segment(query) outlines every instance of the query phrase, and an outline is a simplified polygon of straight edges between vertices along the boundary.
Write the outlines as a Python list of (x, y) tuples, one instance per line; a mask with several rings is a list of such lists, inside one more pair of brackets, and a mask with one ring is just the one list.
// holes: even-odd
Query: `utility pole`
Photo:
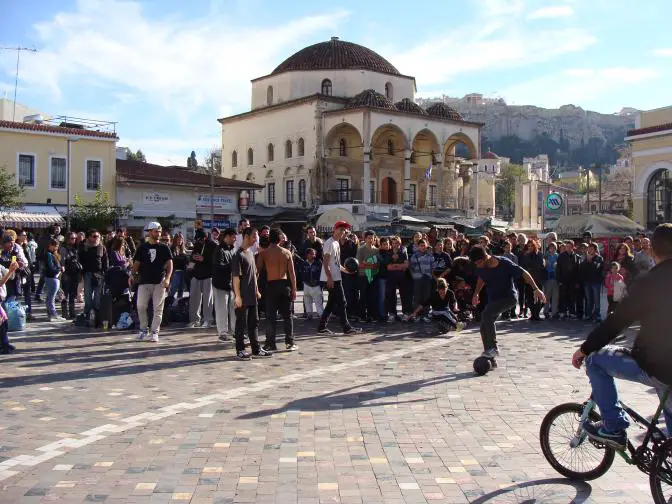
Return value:
[(17, 46), (18, 47), (0, 47), (3, 50), (7, 50), (16, 51), (17, 55), (15, 78), (14, 94), (13, 101), (13, 108), (12, 121), (15, 122), (16, 103), (18, 83), (19, 68), (20, 56), (21, 52), (24, 51), (35, 53), (38, 51), (33, 48), (29, 48)]
[(598, 173), (598, 213), (602, 213), (602, 164), (598, 163), (596, 167), (597, 167)]
[(210, 199), (211, 197), (210, 206), (210, 215), (211, 223), (210, 228), (211, 232), (214, 227), (214, 222), (214, 156), (215, 158), (214, 152), (211, 152), (211, 156), (210, 179)]

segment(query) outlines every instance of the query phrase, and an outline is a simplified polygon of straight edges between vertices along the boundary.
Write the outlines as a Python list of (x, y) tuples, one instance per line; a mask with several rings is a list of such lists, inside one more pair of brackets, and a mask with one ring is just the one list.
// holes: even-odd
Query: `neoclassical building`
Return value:
[(368, 48), (334, 38), (302, 49), (278, 65), (270, 74), (252, 80), (251, 111), (219, 119), (222, 127), (222, 162), (223, 176), (264, 185), (254, 196), (256, 202), (271, 206), (315, 208), (319, 205), (352, 203), (402, 205), (415, 208), (444, 208), (473, 207), (470, 170), (478, 164), (480, 123), (467, 121), (454, 109), (440, 102), (424, 109), (415, 103), (416, 82), (414, 77), (405, 75), (383, 57)]
[(640, 112), (636, 119), (636, 129), (629, 131), (626, 139), (632, 147), (632, 159), (634, 163), (633, 207), (635, 218), (639, 223), (650, 229), (663, 222), (672, 222), (672, 106), (648, 111)]

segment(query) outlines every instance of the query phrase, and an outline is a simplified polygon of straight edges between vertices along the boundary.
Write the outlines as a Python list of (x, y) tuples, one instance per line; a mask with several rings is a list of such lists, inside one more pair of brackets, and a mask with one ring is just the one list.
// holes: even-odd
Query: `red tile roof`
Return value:
[(0, 120), (0, 128), (30, 131), (50, 133), (56, 133), (81, 137), (90, 137), (114, 139), (118, 140), (116, 133), (104, 132), (85, 129), (63, 127), (44, 124), (40, 124), (8, 121)]
[(660, 132), (661, 131), (672, 130), (672, 122), (663, 124), (652, 126), (636, 129), (629, 130), (627, 133), (627, 136), (632, 136), (650, 133)]
[[(136, 182), (187, 185), (197, 187), (210, 187), (210, 175), (194, 171), (186, 168), (174, 166), (164, 166), (136, 161), (116, 159), (116, 165), (117, 179), (121, 182)], [(263, 186), (245, 181), (214, 176), (214, 186), (218, 188), (243, 189), (262, 189)]]

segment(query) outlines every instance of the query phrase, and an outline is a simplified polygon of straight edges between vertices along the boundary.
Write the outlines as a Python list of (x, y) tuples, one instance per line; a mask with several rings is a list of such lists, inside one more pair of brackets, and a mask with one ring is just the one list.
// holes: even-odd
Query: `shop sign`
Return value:
[[(236, 211), (238, 203), (234, 195), (215, 195), (212, 199), (214, 209)], [(211, 194), (197, 194), (196, 207), (199, 208), (209, 209), (211, 206)]]
[(143, 203), (146, 205), (166, 205), (171, 203), (170, 193), (153, 192), (143, 192)]

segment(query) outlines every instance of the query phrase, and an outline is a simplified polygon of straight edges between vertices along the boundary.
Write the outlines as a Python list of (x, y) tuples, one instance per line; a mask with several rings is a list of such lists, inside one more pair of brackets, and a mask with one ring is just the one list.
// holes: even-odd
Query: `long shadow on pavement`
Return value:
[[(333, 392), (291, 401), (281, 407), (250, 412), (240, 416), (236, 419), (255, 419), (292, 410), (311, 411), (319, 411), (335, 409), (355, 409), (367, 405), (366, 403), (388, 397), (393, 398), (400, 395), (415, 392), (422, 388), (476, 377), (473, 372), (464, 372), (454, 374), (424, 379), (356, 392), (352, 390), (376, 384), (372, 382), (341, 389)], [(436, 397), (426, 397), (405, 401), (399, 401), (371, 402), (369, 406), (379, 406), (430, 401)]]
[(588, 502), (593, 489), (588, 483), (581, 481), (574, 481), (562, 478), (551, 478), (549, 479), (535, 480), (517, 484), (482, 495), (474, 500), (470, 500), (470, 504), (539, 503), (549, 502), (558, 503), (577, 504)]

